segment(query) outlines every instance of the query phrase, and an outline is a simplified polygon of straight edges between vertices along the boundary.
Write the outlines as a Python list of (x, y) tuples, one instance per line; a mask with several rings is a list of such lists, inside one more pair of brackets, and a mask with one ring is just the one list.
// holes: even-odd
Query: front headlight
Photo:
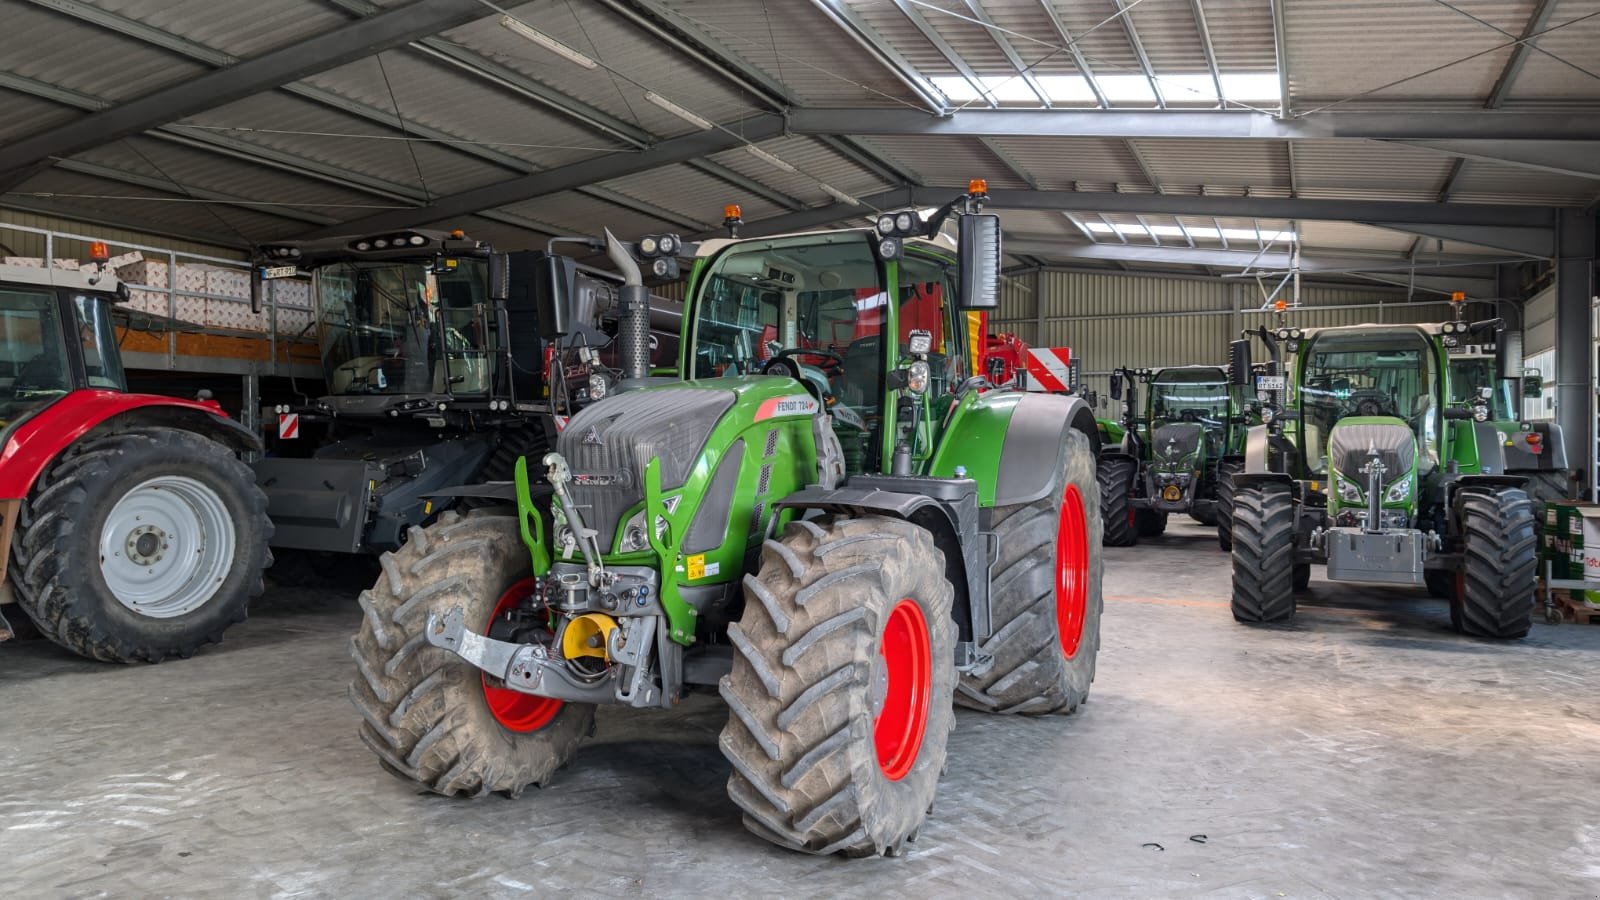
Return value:
[(1364, 502), (1363, 493), (1360, 487), (1354, 482), (1336, 473), (1335, 480), (1339, 497), (1342, 502), (1356, 504)]
[(906, 369), (907, 387), (914, 394), (924, 394), (928, 389), (930, 377), (930, 368), (927, 362), (919, 360), (910, 364)]
[(599, 373), (594, 373), (589, 376), (588, 383), (589, 396), (591, 400), (599, 400), (604, 398), (608, 392), (608, 385), (606, 377)]
[[(649, 541), (644, 529), (645, 513), (641, 510), (629, 519), (622, 530), (619, 546), (620, 552), (634, 552), (641, 551), (649, 547)], [(667, 523), (664, 517), (657, 516), (655, 522), (656, 539), (666, 541)]]
[(1413, 473), (1409, 473), (1389, 486), (1385, 492), (1384, 499), (1386, 503), (1402, 503), (1409, 499), (1413, 478)]

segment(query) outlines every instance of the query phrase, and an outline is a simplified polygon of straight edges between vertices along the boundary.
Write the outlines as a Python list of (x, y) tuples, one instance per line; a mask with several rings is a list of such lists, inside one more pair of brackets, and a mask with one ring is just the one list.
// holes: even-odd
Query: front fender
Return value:
[(1081, 430), (1096, 453), (1101, 439), (1092, 408), (1079, 397), (1012, 391), (993, 391), (967, 397), (954, 409), (927, 471), (933, 477), (952, 478), (958, 465), (977, 483), (982, 507), (1025, 504), (1044, 496), (1050, 489), (1061, 446), (1068, 428)]
[(259, 438), (226, 416), (216, 404), (155, 395), (133, 394), (102, 390), (81, 390), (68, 393), (22, 422), (8, 435), (0, 455), (0, 499), (24, 499), (45, 467), (66, 448), (92, 430), (109, 425), (163, 425), (197, 431), (239, 450), (260, 449)]

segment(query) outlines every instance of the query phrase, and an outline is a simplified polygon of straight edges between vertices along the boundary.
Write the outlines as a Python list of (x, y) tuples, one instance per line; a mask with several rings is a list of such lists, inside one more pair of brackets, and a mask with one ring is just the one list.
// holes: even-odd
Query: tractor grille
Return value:
[(1368, 477), (1360, 471), (1368, 465), (1371, 450), (1375, 448), (1386, 470), (1382, 484), (1390, 484), (1411, 469), (1415, 461), (1416, 443), (1412, 431), (1401, 423), (1389, 424), (1364, 424), (1336, 425), (1330, 438), (1329, 459), (1334, 469), (1365, 489)]
[(573, 478), (571, 492), (587, 525), (598, 531), (601, 547), (610, 547), (624, 512), (643, 500), (643, 471), (652, 457), (661, 459), (661, 487), (667, 491), (682, 486), (718, 420), (733, 404), (736, 396), (730, 391), (685, 388), (623, 393), (584, 409), (574, 416), (559, 436), (557, 448), (569, 465)]

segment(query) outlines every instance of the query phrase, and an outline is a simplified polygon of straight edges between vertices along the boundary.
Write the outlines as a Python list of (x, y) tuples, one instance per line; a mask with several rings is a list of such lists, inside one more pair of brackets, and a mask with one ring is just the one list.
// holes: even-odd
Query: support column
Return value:
[(1596, 473), (1596, 440), (1594, 364), (1593, 356), (1595, 351), (1592, 316), (1592, 299), (1596, 293), (1594, 268), (1597, 246), (1596, 218), (1575, 209), (1560, 211), (1558, 223), (1558, 259), (1556, 263), (1556, 418), (1563, 432), (1569, 466), (1583, 469), (1591, 500), (1595, 495)]

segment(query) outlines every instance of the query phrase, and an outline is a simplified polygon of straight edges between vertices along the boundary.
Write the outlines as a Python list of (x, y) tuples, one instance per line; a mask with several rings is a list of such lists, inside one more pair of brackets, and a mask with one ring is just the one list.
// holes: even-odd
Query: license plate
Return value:
[(1285, 377), (1282, 375), (1269, 375), (1265, 376), (1258, 376), (1256, 385), (1257, 391), (1283, 391), (1286, 387)]
[(263, 270), (263, 278), (269, 280), (295, 277), (298, 271), (297, 266), (288, 266), (268, 267)]

